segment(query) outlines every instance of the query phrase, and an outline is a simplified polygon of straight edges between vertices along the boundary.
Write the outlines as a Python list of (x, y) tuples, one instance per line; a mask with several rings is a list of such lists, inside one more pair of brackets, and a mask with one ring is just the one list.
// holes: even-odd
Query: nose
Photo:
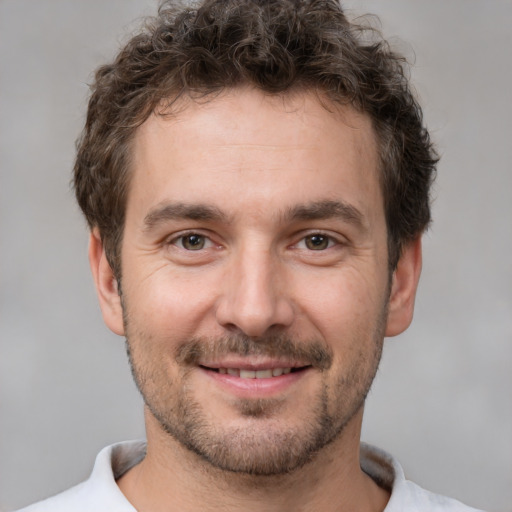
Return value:
[(255, 337), (261, 336), (272, 330), (283, 329), (291, 325), (294, 315), (294, 310), (292, 302), (287, 292), (284, 270), (280, 268), (280, 262), (274, 260), (270, 251), (263, 249), (247, 250), (233, 258), (225, 275), (219, 300), (217, 305), (216, 314), (218, 323), (226, 329), (233, 331), (240, 331), (248, 336)]

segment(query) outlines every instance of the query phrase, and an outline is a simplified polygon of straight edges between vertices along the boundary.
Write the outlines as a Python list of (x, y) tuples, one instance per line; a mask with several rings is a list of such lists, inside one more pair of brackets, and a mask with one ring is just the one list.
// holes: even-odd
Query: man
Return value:
[(434, 495), (406, 480), (398, 463), (382, 451), (359, 443), (364, 402), (376, 372), (385, 336), (396, 336), (410, 325), (421, 266), (421, 235), (430, 222), (429, 193), (437, 159), (398, 57), (376, 36), (348, 23), (339, 5), (334, 1), (211, 0), (192, 10), (163, 4), (158, 17), (126, 45), (113, 64), (98, 69), (75, 167), (75, 191), (91, 230), (89, 257), (104, 319), (109, 329), (126, 338), (132, 373), (145, 401), (147, 442), (121, 443), (100, 452), (91, 479), (60, 495), (25, 510), (68, 511), (253, 510), (370, 511), (429, 510), (474, 511), (454, 500)]

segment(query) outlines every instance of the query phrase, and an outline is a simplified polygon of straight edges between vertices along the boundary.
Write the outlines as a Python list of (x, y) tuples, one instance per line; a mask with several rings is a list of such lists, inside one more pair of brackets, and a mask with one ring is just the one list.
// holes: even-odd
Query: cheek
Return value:
[(215, 297), (213, 291), (217, 289), (208, 273), (179, 272), (172, 272), (166, 265), (161, 268), (127, 284), (124, 290), (131, 323), (151, 333), (151, 336), (176, 339), (196, 334), (196, 330), (206, 316), (211, 314)]
[(358, 269), (347, 267), (332, 270), (324, 273), (318, 273), (314, 276), (305, 276), (296, 288), (303, 290), (298, 297), (297, 301), (300, 306), (302, 314), (314, 325), (324, 339), (329, 340), (344, 339), (355, 336), (360, 337), (366, 332), (373, 332), (376, 324), (380, 319), (385, 302), (385, 287), (378, 275), (374, 272), (362, 272)]

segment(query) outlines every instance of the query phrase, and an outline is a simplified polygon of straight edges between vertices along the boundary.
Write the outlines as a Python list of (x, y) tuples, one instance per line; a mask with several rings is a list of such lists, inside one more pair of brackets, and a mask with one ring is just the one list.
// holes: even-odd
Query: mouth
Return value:
[(303, 371), (311, 367), (310, 366), (292, 367), (281, 367), (257, 369), (250, 369), (227, 367), (219, 367), (217, 368), (200, 365), (202, 369), (223, 375), (228, 375), (242, 379), (269, 379)]
[(208, 386), (213, 385), (217, 389), (221, 389), (231, 397), (236, 397), (242, 399), (260, 399), (281, 397), (295, 389), (300, 382), (308, 382), (308, 376), (314, 375), (313, 371), (313, 365), (304, 362), (299, 363), (288, 360), (259, 360), (255, 358), (249, 361), (245, 358), (233, 357), (227, 357), (222, 361), (202, 361), (196, 367), (209, 380)]

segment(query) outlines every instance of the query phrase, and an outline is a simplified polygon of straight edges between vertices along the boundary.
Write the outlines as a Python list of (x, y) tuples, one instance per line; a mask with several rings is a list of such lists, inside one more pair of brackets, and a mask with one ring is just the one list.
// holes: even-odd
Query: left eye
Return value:
[(304, 237), (303, 242), (306, 248), (310, 250), (317, 251), (321, 251), (326, 249), (332, 246), (334, 242), (333, 242), (332, 238), (328, 236), (323, 234), (317, 233)]
[(198, 251), (210, 246), (211, 242), (208, 238), (202, 235), (195, 233), (189, 233), (191, 234), (184, 235), (177, 238), (174, 243), (178, 246), (186, 250), (191, 251)]

